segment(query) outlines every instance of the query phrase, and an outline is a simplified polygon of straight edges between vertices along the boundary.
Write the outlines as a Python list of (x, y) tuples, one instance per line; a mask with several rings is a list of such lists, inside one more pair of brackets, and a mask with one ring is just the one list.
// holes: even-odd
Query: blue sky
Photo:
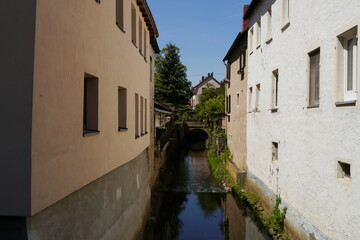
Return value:
[(242, 13), (244, 4), (249, 4), (251, 0), (152, 0), (147, 0), (156, 22), (160, 35), (158, 41), (160, 49), (170, 42), (174, 43), (180, 48), (181, 60), (183, 64), (187, 66), (187, 72), (188, 78), (195, 86), (200, 80), (202, 75), (206, 75), (209, 72), (214, 72), (214, 77), (219, 81), (223, 79), (225, 75), (225, 68), (222, 61), (235, 38), (242, 27)]

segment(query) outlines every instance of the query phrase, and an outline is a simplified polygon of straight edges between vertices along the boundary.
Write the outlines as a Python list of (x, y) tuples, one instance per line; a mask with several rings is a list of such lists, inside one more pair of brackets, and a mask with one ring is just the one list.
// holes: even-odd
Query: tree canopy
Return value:
[(225, 91), (224, 87), (218, 88), (214, 88), (211, 86), (207, 86), (207, 88), (204, 88), (202, 92), (199, 96), (199, 102), (196, 106), (195, 110), (195, 114), (198, 120), (208, 122), (210, 126), (214, 126), (219, 117), (219, 114), (223, 113), (225, 110)]
[(190, 99), (192, 95), (191, 86), (191, 82), (187, 80), (186, 70), (187, 70), (186, 66), (181, 63), (180, 58), (180, 50), (175, 44), (169, 43), (161, 51), (156, 57), (155, 62), (155, 99), (159, 101), (175, 107), (176, 108), (184, 108), (184, 106), (188, 104)]

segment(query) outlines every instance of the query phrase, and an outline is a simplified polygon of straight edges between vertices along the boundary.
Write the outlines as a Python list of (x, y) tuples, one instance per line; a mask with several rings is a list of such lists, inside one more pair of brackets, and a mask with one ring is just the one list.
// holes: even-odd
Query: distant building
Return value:
[(166, 123), (170, 121), (171, 116), (173, 112), (173, 109), (165, 104), (162, 103), (158, 101), (154, 101), (154, 110), (155, 116), (154, 114), (155, 124), (155, 128), (161, 128), (165, 127)]
[[(10, 221), (0, 220), (0, 237), (3, 230), (15, 231), (20, 229), (26, 231), (18, 239), (136, 239), (135, 233), (140, 229), (150, 203), (149, 169), (151, 137), (148, 133), (153, 110), (153, 59), (159, 48), (157, 44), (158, 31), (146, 0), (81, 1), (45, 0), (28, 0), (24, 1), (2, 1), (1, 6), (2, 19), (7, 21), (1, 21), (0, 56), (2, 79), (0, 83), (1, 134), (0, 141), (0, 216), (18, 216)], [(15, 230), (10, 226), (16, 219)]]
[(204, 88), (208, 88), (210, 86), (214, 88), (219, 88), (221, 87), (221, 83), (216, 80), (213, 76), (213, 73), (208, 73), (208, 75), (207, 76), (203, 76), (201, 81), (193, 88), (193, 95), (191, 101), (191, 105), (192, 109), (195, 109), (195, 107), (199, 102), (198, 98), (199, 96), (202, 92)]

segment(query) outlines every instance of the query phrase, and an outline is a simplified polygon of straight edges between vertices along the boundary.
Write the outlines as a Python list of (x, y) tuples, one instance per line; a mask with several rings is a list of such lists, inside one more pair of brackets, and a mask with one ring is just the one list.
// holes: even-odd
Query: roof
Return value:
[(147, 27), (148, 27), (150, 34), (150, 42), (155, 52), (158, 53), (160, 52), (156, 39), (158, 36), (159, 38), (159, 33), (154, 19), (151, 12), (146, 0), (136, 0), (138, 6), (139, 6), (141, 13), (142, 11), (142, 17), (143, 15)]
[(262, 0), (252, 0), (248, 9), (244, 15), (243, 18), (244, 20), (249, 19), (249, 18), (257, 6), (261, 1)]
[(193, 88), (193, 92), (195, 93), (199, 87), (206, 83), (207, 82), (212, 79), (220, 85), (221, 85), (219, 81), (217, 81), (211, 74), (209, 77), (209, 75), (205, 78), (198, 84)]
[(247, 32), (249, 31), (246, 30), (242, 32), (239, 32), (239, 33), (229, 49), (226, 55), (223, 60), (224, 61), (228, 60), (233, 52), (240, 43), (242, 39), (243, 39), (247, 36)]
[(173, 112), (173, 109), (170, 107), (166, 105), (165, 104), (158, 101), (154, 100), (154, 107), (158, 109), (170, 112)]

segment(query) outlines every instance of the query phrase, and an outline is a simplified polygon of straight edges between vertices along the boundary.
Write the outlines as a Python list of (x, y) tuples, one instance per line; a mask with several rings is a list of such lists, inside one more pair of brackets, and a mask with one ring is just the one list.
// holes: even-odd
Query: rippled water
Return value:
[(185, 156), (183, 160), (178, 162), (166, 192), (157, 192), (154, 196), (152, 207), (152, 215), (145, 240), (170, 240), (174, 239), (183, 240), (218, 240), (222, 239), (241, 240), (264, 240), (268, 239), (257, 227), (247, 215), (246, 207), (240, 206), (230, 193), (225, 192), (220, 182), (214, 178), (207, 160), (207, 151), (197, 152), (190, 151)]

